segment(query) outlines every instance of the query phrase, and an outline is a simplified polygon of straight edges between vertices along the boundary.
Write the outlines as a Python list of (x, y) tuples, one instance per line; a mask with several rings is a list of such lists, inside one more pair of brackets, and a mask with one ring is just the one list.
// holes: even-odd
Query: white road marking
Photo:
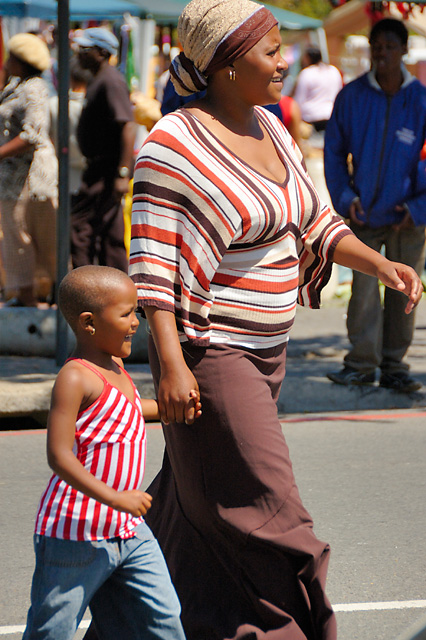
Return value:
[[(0, 626), (0, 636), (9, 635), (17, 633), (23, 633), (25, 630), (25, 625), (16, 625), (12, 626)], [(89, 627), (91, 620), (82, 620), (79, 626), (79, 629), (86, 629)]]
[(426, 600), (409, 600), (407, 601), (395, 601), (356, 603), (342, 604), (333, 605), (333, 610), (336, 612), (371, 611), (386, 610), (408, 609), (415, 608), (426, 608)]
[[(426, 608), (426, 600), (408, 600), (406, 601), (368, 602), (360, 603), (337, 604), (333, 605), (333, 610), (336, 612), (350, 612), (369, 611), (400, 610), (405, 609)], [(25, 625), (17, 625), (13, 626), (0, 626), (0, 636), (10, 635), (16, 633), (23, 633), (25, 629)], [(79, 626), (80, 629), (84, 629), (88, 628), (90, 624), (90, 620), (83, 620)]]

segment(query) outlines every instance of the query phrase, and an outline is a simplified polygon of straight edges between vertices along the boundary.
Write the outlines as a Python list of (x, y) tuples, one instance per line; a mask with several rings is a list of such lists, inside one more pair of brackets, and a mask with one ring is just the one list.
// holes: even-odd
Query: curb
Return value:
[[(299, 308), (287, 353), (287, 373), (278, 399), (278, 410), (280, 414), (300, 414), (354, 411), (421, 408), (426, 406), (426, 304), (419, 306), (415, 336), (407, 356), (413, 375), (423, 383), (423, 390), (409, 394), (401, 393), (381, 388), (377, 384), (347, 387), (333, 383), (326, 378), (327, 372), (341, 369), (343, 357), (348, 347), (345, 323), (345, 307), (340, 304), (333, 303), (319, 311)], [(51, 390), (59, 368), (54, 360), (55, 352), (56, 310), (50, 309), (4, 309), (0, 310), (0, 419), (24, 416), (32, 416), (44, 425), (50, 403)], [(143, 318), (133, 343), (132, 355), (126, 362), (126, 367), (133, 379), (142, 397), (156, 397), (147, 357), (147, 330)], [(75, 340), (70, 333), (70, 350)]]

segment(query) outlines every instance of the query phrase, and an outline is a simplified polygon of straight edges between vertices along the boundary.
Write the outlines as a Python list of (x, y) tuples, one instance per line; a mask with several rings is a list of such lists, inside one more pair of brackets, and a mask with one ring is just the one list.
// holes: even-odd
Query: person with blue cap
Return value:
[(135, 135), (133, 112), (125, 79), (116, 68), (109, 64), (111, 56), (116, 55), (119, 43), (115, 35), (106, 28), (95, 27), (84, 30), (73, 40), (78, 46), (78, 55), (81, 66), (92, 71), (93, 78), (88, 87), (85, 102), (77, 128), (77, 140), (87, 164), (78, 193), (72, 198), (71, 217), (71, 255), (74, 268), (90, 264), (98, 264), (114, 267), (127, 272), (127, 256), (124, 240), (124, 226), (122, 206), (122, 197), (127, 193), (133, 169), (133, 158)]
[(93, 27), (85, 30), (78, 36), (74, 38), (74, 42), (79, 45), (80, 48), (86, 48), (91, 49), (95, 47), (106, 50), (110, 55), (114, 55), (117, 53), (119, 42), (115, 35), (110, 31), (102, 27)]

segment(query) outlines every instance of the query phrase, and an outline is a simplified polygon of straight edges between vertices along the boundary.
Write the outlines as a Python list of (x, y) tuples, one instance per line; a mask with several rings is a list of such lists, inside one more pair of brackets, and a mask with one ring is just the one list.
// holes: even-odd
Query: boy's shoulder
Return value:
[(73, 359), (66, 362), (60, 370), (58, 374), (53, 388), (52, 399), (52, 406), (68, 408), (70, 411), (75, 405), (78, 411), (83, 410), (92, 404), (101, 394), (104, 387), (104, 383), (102, 377), (96, 374), (95, 367), (89, 367), (80, 360)]
[(67, 384), (71, 387), (79, 386), (86, 386), (93, 378), (95, 374), (93, 370), (83, 363), (83, 361), (79, 359), (68, 359), (59, 371), (56, 380), (56, 384)]

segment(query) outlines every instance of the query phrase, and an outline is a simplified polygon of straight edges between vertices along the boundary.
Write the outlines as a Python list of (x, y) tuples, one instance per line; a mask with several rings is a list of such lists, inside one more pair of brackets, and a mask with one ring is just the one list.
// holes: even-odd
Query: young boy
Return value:
[[(122, 359), (130, 355), (132, 338), (139, 324), (136, 314), (137, 294), (135, 285), (124, 272), (109, 267), (85, 266), (70, 272), (61, 283), (59, 290), (59, 307), (76, 335), (76, 346), (73, 354), (60, 371), (54, 386), (48, 422), (47, 447), (48, 462), (54, 473), (41, 499), (37, 513), (34, 539), (36, 559), (27, 624), (23, 640), (65, 640), (72, 639), (87, 607), (90, 607), (96, 631), (103, 640), (140, 639), (185, 640), (180, 620), (180, 606), (159, 546), (142, 518), (151, 505), (151, 496), (139, 490), (144, 471), (146, 443), (144, 420), (160, 419), (156, 400), (142, 400), (129, 376), (122, 367)], [(185, 421), (190, 425), (200, 414), (199, 392), (194, 390), (190, 395), (185, 410)]]

